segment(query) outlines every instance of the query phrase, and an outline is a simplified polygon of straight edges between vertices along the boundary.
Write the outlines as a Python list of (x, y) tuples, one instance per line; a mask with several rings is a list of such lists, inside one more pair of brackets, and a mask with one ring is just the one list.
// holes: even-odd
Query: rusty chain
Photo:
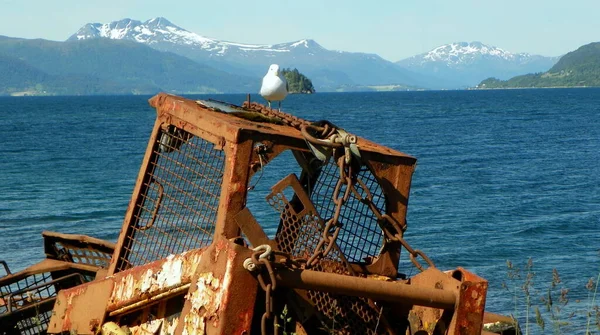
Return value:
[[(378, 207), (373, 202), (373, 198), (372, 194), (366, 185), (358, 178), (357, 182), (365, 193), (367, 197), (364, 197), (358, 192), (354, 186), (352, 186), (352, 192), (357, 200), (367, 205), (376, 217), (377, 221), (384, 233), (387, 239), (394, 242), (398, 242), (406, 249), (409, 254), (410, 259), (414, 266), (421, 271), (425, 271), (423, 267), (416, 258), (420, 257), (427, 263), (429, 267), (435, 267), (435, 266), (431, 259), (420, 250), (412, 248), (409, 244), (403, 237), (403, 233), (406, 229), (406, 225), (401, 226), (399, 222), (387, 214), (382, 214)], [(386, 223), (393, 228), (392, 232), (386, 224)]]
[[(315, 145), (332, 147), (334, 152), (333, 157), (336, 157), (336, 150), (344, 146), (344, 155), (338, 155), (337, 162), (340, 172), (339, 178), (334, 189), (333, 201), (336, 206), (334, 216), (327, 221), (317, 246), (306, 264), (306, 269), (315, 266), (321, 259), (326, 257), (332, 250), (341, 229), (339, 219), (342, 208), (352, 192), (357, 200), (367, 205), (376, 217), (378, 223), (389, 241), (398, 242), (407, 250), (411, 261), (418, 270), (423, 271), (423, 267), (417, 258), (421, 257), (430, 267), (435, 267), (431, 259), (420, 250), (412, 248), (403, 237), (407, 225), (402, 225), (389, 215), (383, 214), (372, 201), (373, 197), (369, 189), (360, 179), (353, 175), (348, 146), (348, 139), (341, 139), (337, 134), (337, 129), (327, 124), (322, 127), (314, 125), (308, 121), (280, 111), (272, 109), (258, 103), (248, 101), (242, 106), (270, 117), (278, 118), (285, 124), (300, 130), (307, 141)], [(359, 184), (367, 196), (363, 197), (354, 186), (355, 182)], [(324, 140), (310, 134), (309, 130), (317, 133), (319, 137), (330, 139)], [(346, 186), (344, 193), (340, 196), (341, 190), (344, 185)], [(352, 136), (350, 141), (355, 143), (356, 139)], [(392, 230), (387, 226), (391, 226)]]
[[(338, 165), (340, 169), (340, 176), (336, 183), (332, 197), (335, 205), (336, 205), (333, 217), (327, 220), (321, 236), (312, 256), (308, 259), (306, 268), (314, 267), (318, 263), (320, 259), (327, 257), (333, 248), (341, 230), (341, 226), (339, 219), (342, 208), (349, 198), (352, 182), (352, 175), (351, 166), (345, 162), (344, 156), (340, 156), (338, 159)], [(341, 191), (344, 184), (346, 187), (343, 193)]]
[[(272, 334), (277, 335), (279, 334), (279, 321), (277, 315), (273, 311), (274, 306), (273, 291), (275, 291), (277, 286), (275, 275), (270, 258), (272, 255), (272, 250), (270, 246), (266, 245), (261, 245), (253, 249), (254, 251), (249, 259), (244, 260), (244, 267), (249, 271), (255, 273), (259, 284), (265, 293), (265, 311), (261, 318), (261, 331), (262, 335)], [(267, 321), (272, 318), (273, 320), (273, 332), (269, 333), (267, 327)], [(266, 276), (263, 270), (266, 269)]]

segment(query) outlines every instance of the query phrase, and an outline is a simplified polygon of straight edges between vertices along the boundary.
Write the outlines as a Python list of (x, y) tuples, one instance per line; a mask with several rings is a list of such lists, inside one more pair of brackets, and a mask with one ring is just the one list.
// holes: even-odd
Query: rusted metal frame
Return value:
[(457, 301), (457, 295), (453, 291), (424, 286), (413, 285), (397, 282), (380, 281), (359, 277), (354, 277), (310, 270), (296, 269), (291, 269), (284, 267), (278, 267), (275, 274), (278, 283), (289, 288), (323, 291), (335, 294), (363, 297), (377, 301), (378, 300), (440, 308), (447, 309), (453, 309)]
[[(198, 105), (195, 101), (163, 93), (160, 93), (149, 100), (150, 105), (156, 109), (158, 115), (157, 119), (162, 121), (167, 124), (172, 124), (178, 126), (183, 125), (169, 118), (173, 117), (178, 118), (185, 123), (188, 127), (192, 125), (212, 134), (217, 134), (226, 140), (230, 141), (234, 141), (235, 134), (237, 127), (226, 122), (224, 122), (223, 117), (219, 117), (219, 113), (212, 111), (205, 107)], [(198, 134), (196, 135), (208, 140), (210, 139)], [(189, 129), (181, 128), (187, 131)]]
[(160, 118), (165, 119), (169, 116), (178, 118), (185, 122), (196, 126), (210, 133), (222, 136), (225, 140), (233, 142), (240, 142), (236, 138), (240, 129), (268, 134), (277, 135), (285, 134), (289, 136), (301, 138), (299, 131), (288, 127), (273, 124), (252, 122), (229, 114), (224, 112), (218, 112), (206, 107), (199, 105), (196, 101), (182, 98), (162, 93), (160, 93), (149, 100), (151, 106), (155, 107)]
[(190, 283), (192, 276), (196, 269), (197, 264), (201, 261), (204, 253), (204, 248), (186, 252), (182, 254), (174, 255), (120, 272), (111, 277), (106, 278), (114, 281), (114, 286), (106, 309), (109, 313), (114, 311), (121, 310), (130, 311), (126, 307), (152, 298), (152, 296), (175, 290), (179, 292), (180, 288)]
[[(213, 111), (209, 108), (198, 105), (196, 101), (175, 96), (163, 93), (160, 93), (149, 100), (151, 106), (155, 107), (159, 115), (164, 113), (168, 113), (181, 118), (187, 122), (198, 125), (202, 125), (224, 136), (226, 140), (233, 140), (231, 130), (242, 129), (259, 132), (268, 135), (282, 135), (305, 141), (299, 129), (289, 126), (267, 123), (263, 123), (253, 122), (230, 115), (226, 113)], [(405, 158), (414, 160), (414, 158), (403, 153), (359, 137), (357, 140), (357, 144), (361, 151), (371, 151), (379, 154), (383, 156), (392, 156), (398, 158)], [(290, 115), (294, 119), (299, 120), (298, 125), (305, 121)], [(256, 111), (251, 108), (244, 108), (241, 110), (252, 111)]]
[(420, 331), (425, 331), (429, 332), (435, 329), (436, 333), (452, 335), (480, 335), (483, 326), (484, 310), (487, 291), (487, 281), (461, 268), (454, 271), (443, 272), (434, 268), (429, 268), (409, 279), (411, 285), (434, 287), (454, 292), (456, 296), (456, 304), (452, 310), (446, 310), (433, 306), (428, 307), (420, 306), (412, 306), (407, 316), (411, 333), (416, 333)]
[[(210, 142), (214, 144), (216, 150), (222, 150), (226, 140), (235, 140), (235, 138), (232, 134), (223, 132), (223, 127), (217, 124), (209, 124), (203, 119), (209, 111), (202, 109), (191, 111), (186, 111), (175, 113), (175, 111), (161, 113), (156, 119), (161, 122), (163, 126), (172, 125), (189, 133)], [(235, 128), (225, 128), (229, 131), (235, 131)]]
[(458, 295), (458, 301), (450, 325), (450, 334), (471, 335), (477, 335), (481, 333), (483, 326), (486, 299), (488, 286), (488, 282), (482, 278), (460, 267), (452, 273), (452, 277), (460, 281), (460, 287)]
[(374, 155), (369, 152), (364, 152), (363, 157), (367, 164), (386, 196), (386, 213), (392, 217), (402, 225), (405, 225), (407, 209), (412, 178), (416, 165), (416, 159), (399, 158), (393, 159), (388, 158), (384, 160), (378, 155)]
[[(41, 288), (46, 288), (54, 285), (71, 278), (79, 277), (80, 283), (84, 283), (86, 281), (81, 274), (77, 273), (73, 273), (68, 275), (46, 282), (36, 285), (12, 292), (8, 295), (6, 297), (8, 313), (12, 313), (15, 307), (17, 311), (22, 308), (27, 308), (28, 306), (13, 306), (13, 302), (15, 305), (18, 303), (29, 298), (34, 299), (27, 295), (32, 291), (36, 291)], [(53, 297), (39, 297), (40, 300), (48, 299)], [(18, 296), (20, 298), (17, 300), (13, 299)], [(23, 298), (23, 296), (27, 296), (27, 298)], [(55, 287), (56, 292), (57, 291)]]
[(251, 330), (256, 300), (258, 285), (255, 279), (243, 266), (243, 262), (253, 254), (251, 250), (227, 240), (222, 237), (217, 237), (204, 253), (209, 257), (203, 257), (198, 264), (176, 329), (174, 335), (189, 334), (227, 335), (232, 334), (254, 334)]
[(180, 295), (188, 291), (190, 287), (190, 283), (187, 283), (168, 290), (164, 292), (152, 295), (148, 297), (138, 301), (109, 312), (109, 316), (114, 317), (112, 316), (120, 315), (135, 311), (149, 306), (162, 300), (165, 300), (175, 296)]
[(253, 140), (247, 140), (240, 143), (236, 143), (227, 141), (224, 148), (226, 160), (224, 169), (215, 230), (214, 240), (221, 236), (228, 238), (232, 238), (240, 236), (240, 230), (235, 221), (235, 215), (245, 207), (250, 175), (250, 162), (253, 150)]
[[(152, 162), (155, 158), (158, 144), (158, 137), (161, 133), (161, 129), (167, 125), (171, 124), (190, 133), (214, 144), (217, 150), (222, 150), (225, 143), (224, 137), (212, 132), (223, 127), (215, 126), (212, 129), (207, 125), (201, 122), (203, 113), (200, 107), (196, 106), (195, 109), (177, 109), (169, 110), (168, 106), (160, 105), (157, 108), (158, 115), (152, 132), (150, 137), (144, 158), (136, 182), (129, 205), (126, 212), (124, 221), (107, 274), (111, 275), (115, 273), (121, 259), (127, 259), (127, 252), (123, 247), (128, 236), (132, 235), (134, 228), (132, 225), (135, 218), (135, 212), (139, 204), (144, 202), (143, 196), (150, 182)], [(149, 101), (157, 101), (155, 98), (167, 95), (158, 95)], [(175, 100), (174, 104), (179, 105)], [(174, 114), (178, 111), (178, 115)]]
[(51, 259), (44, 259), (44, 260), (29, 267), (23, 270), (0, 278), (0, 287), (26, 278), (32, 275), (68, 270), (78, 270), (94, 274), (99, 268), (91, 265), (74, 263)]
[(153, 304), (183, 293), (187, 290), (198, 265), (201, 261), (206, 249), (196, 249), (187, 252), (121, 271), (111, 276), (69, 289), (64, 289), (58, 292), (57, 299), (48, 330), (49, 334), (76, 331), (80, 334), (95, 334), (106, 318), (117, 318), (122, 315), (147, 307), (147, 304)]
[(93, 281), (68, 289), (63, 289), (58, 292), (48, 327), (47, 333), (50, 334), (76, 333), (82, 335), (86, 335), (97, 334), (104, 321), (107, 305), (115, 283), (111, 276), (105, 279)]
[(144, 200), (142, 196), (147, 188), (149, 183), (151, 173), (147, 173), (150, 168), (152, 168), (151, 160), (155, 155), (154, 151), (156, 150), (158, 137), (160, 132), (161, 122), (157, 119), (154, 125), (149, 141), (134, 188), (132, 193), (132, 197), (127, 208), (119, 237), (115, 246), (115, 250), (112, 257), (110, 265), (108, 269), (107, 275), (113, 275), (116, 271), (117, 267), (120, 262), (121, 258), (126, 259), (127, 257), (127, 252), (123, 247), (126, 240), (134, 230), (132, 224), (135, 218), (135, 212), (139, 204), (143, 203)]
[(44, 239), (44, 249), (46, 254), (53, 255), (53, 245), (58, 242), (67, 246), (73, 246), (84, 249), (97, 250), (104, 253), (113, 254), (115, 247), (115, 243), (99, 239), (84, 235), (74, 234), (67, 234), (49, 231), (43, 231), (42, 235)]
[(257, 222), (255, 218), (251, 212), (246, 206), (241, 211), (236, 214), (234, 218), (242, 233), (248, 240), (253, 247), (266, 244), (272, 247), (270, 248), (276, 249), (276, 242), (268, 238), (261, 225)]

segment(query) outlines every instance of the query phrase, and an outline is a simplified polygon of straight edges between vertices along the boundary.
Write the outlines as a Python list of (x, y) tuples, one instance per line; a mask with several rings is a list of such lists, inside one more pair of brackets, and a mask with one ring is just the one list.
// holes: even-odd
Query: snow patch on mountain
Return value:
[(423, 65), (431, 62), (444, 63), (448, 66), (461, 66), (471, 64), (482, 58), (490, 58), (512, 62), (523, 63), (531, 59), (532, 55), (525, 53), (513, 53), (497, 47), (484, 44), (480, 42), (458, 42), (440, 46), (426, 53), (411, 57), (399, 62), (413, 66)]
[(318, 48), (323, 49), (319, 44), (312, 40), (306, 39), (294, 42), (277, 44), (272, 45), (250, 44), (222, 41), (206, 37), (186, 30), (175, 25), (166, 19), (161, 17), (157, 17), (143, 22), (130, 19), (125, 19), (108, 23), (90, 23), (86, 25), (68, 39), (71, 40), (81, 40), (95, 38), (104, 38), (126, 40), (130, 40), (152, 46), (153, 44), (164, 43), (169, 43), (182, 46), (188, 46), (195, 47), (222, 56), (229, 52), (236, 51), (248, 52), (251, 51), (262, 51), (280, 53), (286, 53), (297, 48)]

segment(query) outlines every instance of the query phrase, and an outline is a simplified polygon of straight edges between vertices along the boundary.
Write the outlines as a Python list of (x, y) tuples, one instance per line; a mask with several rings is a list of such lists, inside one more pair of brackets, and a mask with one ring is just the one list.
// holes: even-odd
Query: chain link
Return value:
[[(328, 255), (336, 244), (337, 236), (338, 238), (342, 226), (339, 219), (340, 217), (342, 208), (349, 198), (352, 187), (352, 177), (351, 165), (347, 164), (344, 156), (339, 156), (337, 161), (340, 171), (340, 175), (336, 183), (332, 197), (332, 200), (335, 205), (335, 209), (333, 217), (327, 220), (320, 239), (312, 255), (307, 262), (306, 269), (314, 266), (322, 259), (328, 256)], [(346, 187), (343, 193), (341, 192), (344, 185)]]
[[(280, 119), (284, 124), (295, 128), (301, 131), (306, 140), (313, 144), (332, 147), (336, 158), (336, 149), (344, 146), (344, 155), (339, 155), (337, 162), (340, 172), (333, 194), (333, 201), (336, 206), (334, 216), (326, 222), (322, 235), (312, 255), (306, 263), (306, 268), (313, 267), (330, 253), (334, 246), (342, 226), (339, 219), (342, 208), (349, 198), (350, 193), (354, 194), (357, 200), (366, 204), (376, 217), (378, 223), (389, 241), (398, 242), (407, 250), (411, 261), (418, 270), (425, 270), (418, 260), (419, 256), (431, 267), (435, 267), (431, 259), (420, 250), (412, 248), (403, 238), (403, 234), (406, 229), (406, 224), (402, 225), (392, 217), (382, 213), (373, 202), (373, 196), (364, 182), (352, 174), (349, 151), (348, 140), (340, 138), (336, 128), (326, 123), (323, 127), (317, 126), (308, 121), (280, 111), (272, 109), (258, 103), (246, 101), (243, 106), (267, 116)], [(353, 185), (358, 184), (365, 193), (366, 197), (362, 196)], [(308, 130), (318, 133), (318, 137), (329, 139), (325, 140), (313, 136)], [(346, 188), (342, 197), (340, 194), (344, 184)], [(356, 141), (353, 136), (352, 142)]]
[[(278, 335), (279, 331), (279, 321), (277, 315), (273, 312), (274, 308), (274, 304), (273, 291), (277, 289), (277, 284), (274, 271), (271, 263), (272, 249), (267, 245), (262, 245), (253, 249), (254, 251), (250, 258), (244, 261), (244, 267), (248, 270), (255, 273), (259, 284), (265, 293), (265, 311), (262, 316), (261, 321), (261, 331), (262, 335), (274, 334)], [(268, 332), (267, 322), (269, 319), (273, 319), (273, 332)], [(266, 268), (266, 277), (265, 275), (265, 271), (262, 270)]]
[(352, 191), (357, 200), (367, 205), (376, 217), (377, 221), (384, 233), (387, 239), (394, 242), (398, 242), (406, 249), (409, 254), (409, 257), (414, 266), (421, 271), (425, 271), (423, 267), (416, 258), (420, 257), (427, 263), (429, 267), (435, 267), (435, 266), (431, 259), (420, 250), (412, 248), (407, 241), (403, 239), (403, 234), (406, 229), (406, 225), (400, 225), (400, 223), (392, 217), (387, 214), (382, 214), (378, 207), (374, 203), (372, 194), (366, 185), (361, 180), (357, 178), (357, 183), (365, 193), (367, 197), (363, 197), (354, 187)]

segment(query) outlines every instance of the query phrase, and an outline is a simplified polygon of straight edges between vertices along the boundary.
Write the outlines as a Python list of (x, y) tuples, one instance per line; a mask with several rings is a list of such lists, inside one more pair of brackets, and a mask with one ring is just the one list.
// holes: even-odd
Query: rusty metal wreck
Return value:
[[(128, 209), (116, 244), (79, 235), (44, 232), (46, 259), (32, 267), (13, 275), (5, 264), (7, 274), (0, 278), (0, 334), (357, 334), (482, 334), (484, 322), (507, 321), (505, 317), (484, 312), (488, 281), (462, 268), (446, 271), (438, 270), (428, 256), (405, 241), (407, 206), (416, 158), (350, 134), (328, 122), (310, 122), (247, 100), (241, 107), (213, 100), (196, 101), (160, 93), (149, 101), (158, 112)], [(247, 199), (259, 181), (272, 186), (264, 201), (277, 213), (278, 222), (258, 222)], [(262, 171), (287, 152), (290, 174), (277, 181)], [(407, 278), (399, 264), (402, 250), (419, 273)], [(265, 226), (278, 226), (272, 239), (265, 231)]]

